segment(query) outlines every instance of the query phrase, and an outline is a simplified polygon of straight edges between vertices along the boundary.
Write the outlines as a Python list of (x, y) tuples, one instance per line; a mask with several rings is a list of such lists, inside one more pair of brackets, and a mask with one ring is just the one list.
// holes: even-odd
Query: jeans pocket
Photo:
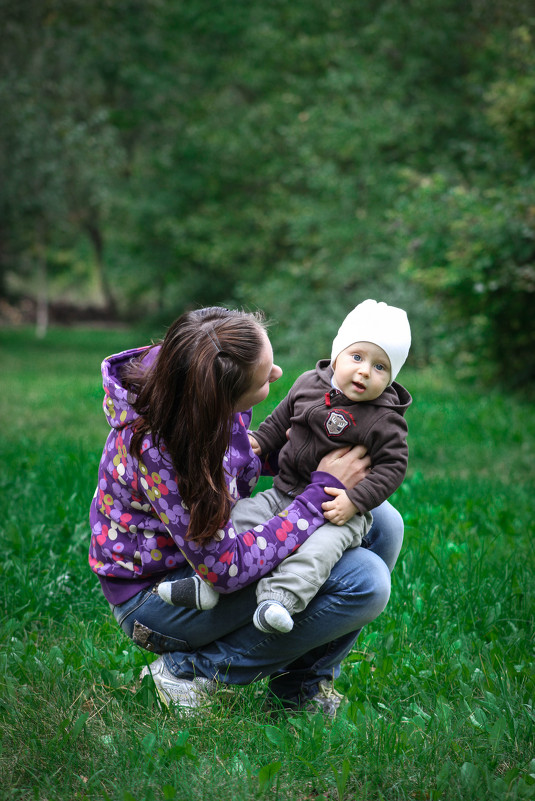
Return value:
[(186, 641), (167, 635), (161, 633), (150, 628), (136, 620), (133, 628), (132, 639), (134, 643), (143, 648), (154, 653), (160, 653), (178, 651), (190, 653), (192, 650)]

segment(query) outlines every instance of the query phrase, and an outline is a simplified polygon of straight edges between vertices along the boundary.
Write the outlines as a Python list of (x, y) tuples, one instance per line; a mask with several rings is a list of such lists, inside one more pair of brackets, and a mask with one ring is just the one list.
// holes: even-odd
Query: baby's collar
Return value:
[(334, 376), (334, 372), (333, 375), (331, 378), (331, 386), (339, 392), (341, 392), (340, 388), (339, 387), (336, 383)]

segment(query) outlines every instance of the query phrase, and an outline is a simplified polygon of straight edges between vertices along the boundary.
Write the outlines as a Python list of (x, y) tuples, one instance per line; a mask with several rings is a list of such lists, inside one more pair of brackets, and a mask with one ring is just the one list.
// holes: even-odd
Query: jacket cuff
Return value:
[(345, 490), (345, 485), (331, 474), (327, 472), (323, 471), (316, 470), (311, 473), (311, 484), (321, 484), (323, 487), (327, 486), (332, 487), (336, 487)]

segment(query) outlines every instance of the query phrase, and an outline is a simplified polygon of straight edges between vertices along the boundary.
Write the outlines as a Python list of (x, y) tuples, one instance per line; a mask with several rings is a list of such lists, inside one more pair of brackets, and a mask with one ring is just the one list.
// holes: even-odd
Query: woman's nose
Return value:
[(279, 379), (282, 376), (283, 372), (281, 368), (277, 365), (273, 363), (273, 366), (270, 377), (270, 383), (272, 383)]

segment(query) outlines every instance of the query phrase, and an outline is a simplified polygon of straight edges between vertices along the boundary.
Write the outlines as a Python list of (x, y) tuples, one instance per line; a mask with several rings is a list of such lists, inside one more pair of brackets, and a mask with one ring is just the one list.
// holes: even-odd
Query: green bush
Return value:
[(518, 389), (535, 380), (533, 302), (535, 298), (535, 181), (530, 177), (511, 186), (484, 188), (455, 183), (440, 174), (423, 178), (413, 175), (413, 190), (400, 204), (400, 235), (406, 247), (402, 270), (433, 297), (440, 300), (444, 311), (443, 354), (454, 363), (460, 375), (476, 376), (485, 380), (498, 379)]

